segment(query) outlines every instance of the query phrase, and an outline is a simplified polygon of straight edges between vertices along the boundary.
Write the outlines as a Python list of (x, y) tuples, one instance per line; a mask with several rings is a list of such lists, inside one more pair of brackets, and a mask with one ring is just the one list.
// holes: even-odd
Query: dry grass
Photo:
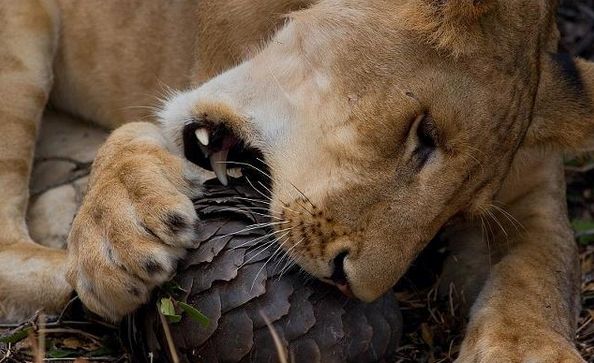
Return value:
[[(455, 289), (451, 288), (448, 298), (444, 300), (438, 299), (437, 288), (440, 277), (421, 266), (422, 273), (428, 273), (433, 282), (422, 284), (407, 282), (397, 292), (404, 317), (404, 335), (395, 362), (453, 362), (457, 356), (463, 336), (465, 320), (460, 308), (464, 303)], [(577, 347), (587, 362), (594, 362), (594, 244), (580, 246), (580, 251), (582, 275), (582, 299), (583, 305), (578, 324), (576, 343)]]

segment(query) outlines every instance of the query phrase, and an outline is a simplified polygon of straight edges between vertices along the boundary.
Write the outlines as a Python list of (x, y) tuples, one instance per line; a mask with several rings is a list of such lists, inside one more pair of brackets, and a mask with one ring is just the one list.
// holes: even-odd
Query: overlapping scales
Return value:
[[(309, 279), (296, 268), (282, 272), (286, 262), (278, 259), (282, 254), (273, 255), (278, 245), (268, 244), (270, 229), (262, 226), (269, 220), (260, 214), (263, 210), (249, 208), (266, 206), (263, 202), (252, 202), (247, 199), (262, 200), (258, 193), (238, 180), (231, 181), (231, 187), (208, 185), (208, 193), (195, 204), (203, 223), (201, 230), (201, 240), (180, 267), (176, 280), (186, 292), (182, 299), (195, 307), (209, 318), (209, 326), (205, 327), (185, 316), (180, 323), (169, 325), (181, 362), (279, 362), (278, 351), (264, 317), (271, 323), (290, 362), (316, 363), (386, 361), (397, 346), (401, 331), (401, 316), (394, 295), (390, 293), (370, 305), (344, 297), (334, 287)], [(141, 320), (153, 322), (153, 329), (145, 329), (147, 342), (153, 342), (154, 347), (149, 348), (158, 359), (168, 359), (167, 343), (157, 320), (153, 316)]]

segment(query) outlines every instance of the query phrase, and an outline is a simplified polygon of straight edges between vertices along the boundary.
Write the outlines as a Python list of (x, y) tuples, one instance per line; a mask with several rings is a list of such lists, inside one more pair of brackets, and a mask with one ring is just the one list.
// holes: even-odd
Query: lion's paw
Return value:
[(462, 344), (461, 351), (456, 363), (491, 363), (495, 362), (508, 363), (585, 363), (573, 344), (560, 335), (552, 331), (523, 328), (519, 325), (512, 324), (506, 327), (495, 324), (482, 324), (482, 328), (471, 327), (468, 332)]
[(190, 198), (195, 196), (202, 180), (198, 170), (187, 162), (169, 153), (163, 146), (164, 142), (154, 126), (147, 124), (129, 124), (113, 134), (101, 150), (94, 164), (88, 191), (80, 210), (74, 221), (69, 238), (69, 259), (67, 277), (85, 305), (94, 312), (110, 320), (117, 321), (147, 301), (153, 288), (170, 279), (174, 274), (178, 260), (184, 256), (187, 247), (191, 247), (196, 240), (198, 218)]

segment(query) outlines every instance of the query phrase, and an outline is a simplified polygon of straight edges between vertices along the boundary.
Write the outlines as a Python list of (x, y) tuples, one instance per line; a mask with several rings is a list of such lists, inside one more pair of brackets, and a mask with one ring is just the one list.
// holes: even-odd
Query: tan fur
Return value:
[[(577, 61), (585, 89), (577, 89), (549, 55), (556, 52), (555, 3), (543, 0), (406, 0), (242, 1), (163, 2), (43, 1), (24, 0), (0, 4), (0, 61), (0, 89), (8, 91), (0, 97), (0, 287), (4, 319), (20, 319), (38, 308), (55, 313), (72, 292), (66, 279), (90, 309), (115, 321), (147, 300), (151, 289), (168, 279), (194, 237), (197, 218), (188, 197), (198, 197), (200, 180), (196, 168), (183, 158), (183, 128), (198, 122), (210, 127), (221, 123), (264, 154), (273, 178), (271, 212), (291, 229), (278, 243), (308, 272), (330, 283), (336, 255), (347, 251), (344, 268), (350, 289), (359, 298), (371, 301), (389, 289), (438, 230), (445, 228), (460, 259), (449, 261), (446, 270), (451, 282), (463, 287), (474, 302), (459, 362), (581, 362), (572, 344), (578, 300), (576, 252), (566, 214), (561, 151), (591, 147), (593, 128), (594, 65)], [(158, 113), (161, 129), (147, 122), (129, 123), (113, 133), (95, 160), (88, 193), (72, 227), (68, 257), (61, 251), (48, 252), (30, 241), (24, 221), (33, 146), (41, 113), (50, 88), (52, 104), (112, 129), (152, 114), (139, 106), (156, 105), (154, 97), (167, 98)], [(419, 164), (417, 131), (425, 115), (432, 123), (437, 146), (424, 166)], [(480, 231), (482, 218), (499, 213), (498, 221), (487, 221), (491, 237), (487, 246)], [(455, 263), (474, 268), (490, 266), (468, 278)], [(30, 271), (13, 278), (25, 260)]]
[(135, 307), (147, 300), (152, 289), (171, 278), (178, 261), (185, 253), (184, 249), (193, 246), (198, 220), (192, 203), (187, 197), (198, 197), (201, 181), (200, 176), (189, 163), (167, 152), (164, 147), (165, 143), (156, 126), (146, 123), (130, 123), (114, 132), (99, 152), (94, 164), (86, 200), (76, 216), (69, 240), (69, 255), (67, 279), (90, 309), (105, 317), (118, 317), (133, 311)]

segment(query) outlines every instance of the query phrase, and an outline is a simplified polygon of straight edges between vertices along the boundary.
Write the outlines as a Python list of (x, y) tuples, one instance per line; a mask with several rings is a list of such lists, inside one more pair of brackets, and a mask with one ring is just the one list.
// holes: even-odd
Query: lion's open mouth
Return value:
[(205, 169), (214, 171), (219, 181), (224, 185), (228, 185), (228, 169), (239, 168), (244, 176), (250, 176), (264, 184), (270, 184), (269, 172), (265, 162), (263, 153), (259, 150), (248, 145), (229, 128), (223, 124), (213, 124), (206, 122), (194, 122), (185, 126), (183, 131), (184, 155), (190, 161)]
[[(188, 160), (205, 169), (214, 171), (220, 183), (226, 186), (238, 179), (229, 178), (228, 173), (229, 169), (240, 169), (243, 177), (258, 194), (264, 198), (263, 203), (267, 204), (271, 197), (271, 177), (262, 152), (256, 148), (250, 146), (228, 127), (223, 124), (213, 124), (206, 121), (196, 121), (186, 125), (183, 131), (184, 153)], [(339, 291), (347, 297), (354, 298), (355, 296), (351, 289), (351, 285), (344, 268), (344, 264), (349, 252), (345, 251), (337, 255), (333, 261), (334, 265), (332, 275), (321, 279), (327, 283), (336, 286)]]

